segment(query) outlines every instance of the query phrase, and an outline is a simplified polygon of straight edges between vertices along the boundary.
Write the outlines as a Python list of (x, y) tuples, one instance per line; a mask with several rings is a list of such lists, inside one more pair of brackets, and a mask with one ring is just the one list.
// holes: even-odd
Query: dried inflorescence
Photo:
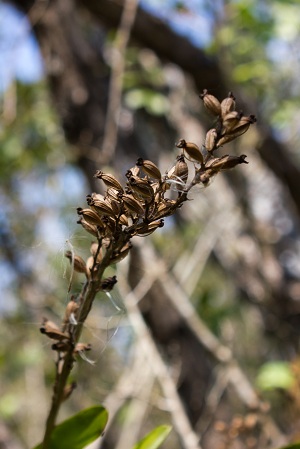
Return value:
[[(214, 154), (222, 146), (245, 133), (256, 120), (253, 115), (247, 116), (235, 110), (235, 98), (231, 92), (222, 102), (205, 90), (200, 96), (209, 112), (215, 116), (215, 126), (207, 132), (201, 150), (196, 143), (180, 139), (176, 146), (181, 152), (177, 157), (172, 168), (163, 174), (152, 161), (139, 158), (134, 166), (126, 172), (126, 183), (122, 183), (111, 174), (99, 170), (93, 175), (104, 183), (106, 190), (104, 194), (94, 193), (87, 196), (87, 207), (77, 209), (81, 226), (98, 240), (90, 245), (91, 256), (86, 261), (69, 251), (65, 255), (70, 261), (74, 271), (85, 274), (87, 281), (83, 291), (68, 304), (61, 330), (46, 320), (40, 330), (57, 342), (51, 347), (63, 354), (69, 350), (75, 355), (79, 352), (75, 349), (80, 333), (74, 330), (78, 322), (83, 323), (89, 312), (95, 295), (99, 291), (110, 291), (117, 281), (115, 276), (102, 280), (105, 268), (124, 259), (132, 248), (131, 239), (135, 236), (147, 236), (164, 225), (164, 218), (174, 214), (188, 198), (189, 191), (196, 185), (207, 186), (212, 178), (221, 171), (230, 169), (241, 163), (248, 163), (245, 155), (238, 156), (228, 155), (218, 157)], [(90, 288), (89, 302), (86, 306), (86, 295)], [(83, 351), (87, 350), (86, 344)]]
[[(206, 107), (216, 118), (215, 127), (209, 130), (206, 135), (204, 144), (201, 149), (194, 143), (182, 139), (175, 145), (182, 151), (169, 171), (163, 174), (153, 162), (139, 158), (134, 167), (127, 171), (126, 175), (127, 181), (124, 185), (112, 175), (99, 170), (94, 176), (103, 181), (107, 189), (104, 195), (93, 193), (87, 197), (88, 208), (76, 210), (80, 216), (79, 223), (90, 233), (100, 239), (104, 239), (114, 245), (114, 249), (111, 259), (114, 263), (125, 257), (131, 246), (127, 244), (134, 235), (142, 236), (149, 235), (164, 224), (163, 219), (176, 211), (187, 198), (188, 192), (197, 184), (207, 186), (212, 178), (222, 170), (230, 169), (241, 163), (248, 163), (245, 155), (237, 156), (226, 155), (216, 158), (215, 153), (217, 149), (245, 133), (256, 120), (253, 115), (247, 116), (235, 110), (235, 99), (231, 91), (222, 102), (205, 90), (200, 96)], [(191, 182), (187, 184), (190, 169), (187, 160), (193, 163), (194, 167)], [(170, 197), (169, 192), (171, 185), (177, 190), (177, 196)]]

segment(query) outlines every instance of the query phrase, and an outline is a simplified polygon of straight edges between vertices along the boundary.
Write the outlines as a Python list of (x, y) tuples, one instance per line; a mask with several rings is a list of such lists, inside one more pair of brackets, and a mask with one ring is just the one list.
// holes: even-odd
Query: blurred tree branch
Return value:
[[(29, 15), (46, 61), (46, 69), (52, 88), (52, 92), (62, 119), (67, 137), (71, 143), (81, 148), (81, 153), (86, 155), (87, 145), (89, 149), (101, 146), (103, 133), (104, 115), (107, 103), (106, 97), (108, 79), (101, 76), (99, 70), (105, 72), (101, 57), (90, 48), (81, 33), (73, 0), (55, 1), (48, 3), (44, 13), (37, 18), (29, 13), (36, 2), (29, 0), (24, 1), (14, 0), (14, 4)], [(223, 94), (230, 89), (219, 65), (217, 58), (208, 57), (203, 50), (194, 46), (187, 38), (177, 35), (167, 24), (138, 7), (130, 35), (134, 41), (153, 50), (161, 58), (177, 64), (192, 77), (199, 92), (204, 88), (212, 89), (216, 95)], [(257, 149), (265, 162), (287, 188), (299, 212), (300, 212), (300, 171), (293, 161), (284, 145), (275, 138), (269, 126), (259, 116), (259, 144)], [(124, 4), (123, 0), (104, 0), (100, 2), (92, 0), (77, 0), (82, 16), (88, 11), (90, 15), (85, 19), (99, 22), (110, 28), (118, 27)], [(91, 174), (90, 153), (88, 159), (83, 156), (80, 160), (86, 170)], [(256, 108), (248, 98), (246, 102), (255, 113)], [(82, 131), (92, 126), (91, 133), (83, 135)], [(55, 64), (61, 67), (55, 68)]]

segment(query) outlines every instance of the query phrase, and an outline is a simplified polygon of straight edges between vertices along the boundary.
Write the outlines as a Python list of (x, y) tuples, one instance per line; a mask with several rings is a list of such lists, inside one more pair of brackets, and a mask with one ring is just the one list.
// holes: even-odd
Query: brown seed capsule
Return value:
[(45, 317), (43, 317), (42, 324), (42, 326), (48, 326), (50, 328), (51, 326), (51, 328), (56, 330), (60, 330), (59, 326), (57, 324)]
[(110, 263), (116, 263), (124, 259), (128, 254), (132, 247), (132, 246), (131, 242), (128, 242), (120, 251), (115, 254), (114, 253), (111, 259), (110, 258)]
[(232, 129), (231, 128), (230, 134), (235, 134), (239, 132), (239, 136), (240, 135), (244, 133), (249, 129), (250, 125), (255, 123), (257, 120), (255, 116), (253, 115), (249, 115), (251, 116), (242, 116), (240, 119)]
[(77, 384), (76, 382), (72, 382), (72, 383), (64, 387), (62, 399), (62, 401), (64, 401), (68, 399), (77, 386)]
[(67, 352), (70, 347), (70, 342), (65, 340), (61, 341), (59, 341), (55, 343), (51, 346), (51, 349), (60, 352)]
[(242, 117), (237, 124), (231, 129), (229, 133), (225, 134), (224, 136), (220, 138), (217, 144), (217, 148), (235, 139), (248, 131), (250, 125), (256, 122), (256, 119), (254, 115), (252, 115), (248, 117)]
[(70, 251), (66, 251), (65, 253), (65, 257), (67, 257), (70, 261), (70, 262), (73, 266), (75, 271), (81, 273), (87, 273), (85, 261), (79, 256), (74, 254)]
[(87, 208), (83, 209), (81, 208), (77, 208), (77, 213), (83, 217), (85, 221), (92, 225), (101, 226), (103, 226), (103, 224), (100, 217), (99, 216), (94, 210)]
[(166, 198), (166, 199), (161, 200), (157, 206), (156, 210), (160, 213), (161, 212), (164, 210), (168, 210), (173, 208), (173, 206), (177, 203), (175, 202), (177, 201)]
[(200, 182), (205, 186), (207, 186), (212, 178), (212, 177), (218, 172), (211, 169), (210, 169), (200, 174), (199, 178), (199, 182)]
[(235, 156), (226, 155), (220, 158), (216, 158), (211, 165), (211, 168), (215, 170), (225, 170), (233, 168), (237, 165), (242, 163), (249, 164), (246, 160), (247, 155)]
[(116, 230), (116, 220), (111, 217), (107, 216), (104, 216), (103, 219), (104, 222), (106, 227), (105, 230), (105, 235), (107, 235), (114, 234)]
[(99, 288), (103, 291), (110, 292), (113, 288), (114, 286), (117, 282), (117, 278), (115, 275), (111, 277), (109, 277), (105, 279), (101, 282), (101, 287)]
[(159, 219), (159, 220), (154, 221), (149, 224), (143, 224), (138, 227), (137, 226), (136, 234), (142, 236), (150, 235), (152, 233), (158, 228), (163, 227), (164, 225), (164, 221), (163, 219)]
[(177, 158), (177, 163), (176, 161), (174, 173), (171, 178), (176, 180), (176, 179), (180, 178), (184, 184), (185, 184), (188, 178), (188, 166), (186, 162), (185, 161), (184, 155), (179, 155)]
[(119, 218), (119, 223), (124, 226), (128, 226), (129, 222), (128, 223), (128, 219), (125, 214), (122, 214)]
[(234, 134), (227, 134), (219, 139), (216, 145), (216, 148), (218, 148), (225, 144), (230, 142), (234, 140), (236, 138), (240, 136), (240, 134), (238, 133)]
[[(92, 194), (88, 195), (87, 195), (86, 199), (87, 197), (87, 202), (89, 205), (89, 200), (90, 198), (94, 200), (105, 200), (105, 197), (102, 195), (98, 193), (93, 192)], [(107, 192), (110, 190), (115, 190), (113, 189), (108, 189)]]
[(53, 323), (45, 318), (42, 325), (40, 329), (40, 332), (44, 334), (51, 339), (57, 340), (60, 341), (64, 340), (68, 340), (70, 339), (69, 335), (59, 330), (59, 328)]
[(81, 225), (84, 229), (95, 237), (99, 237), (99, 235), (100, 231), (98, 229), (96, 225), (92, 225), (85, 220), (84, 221), (83, 217), (79, 217), (81, 218), (76, 222)]
[(175, 145), (179, 148), (183, 148), (183, 150), (187, 153), (189, 157), (198, 162), (203, 163), (203, 157), (201, 152), (199, 148), (195, 143), (191, 142), (187, 142), (183, 139), (182, 139)]
[(123, 187), (122, 186), (119, 182), (113, 175), (105, 173), (100, 170), (99, 170), (95, 173), (94, 177), (99, 178), (97, 179), (102, 179), (103, 181), (107, 187), (114, 188), (120, 191), (123, 191)]
[(154, 193), (153, 189), (150, 184), (146, 181), (136, 177), (131, 176), (129, 180), (129, 184), (131, 189), (136, 193), (142, 197), (148, 200), (152, 201), (154, 197)]
[(118, 201), (114, 200), (115, 199), (110, 199), (110, 205), (114, 213), (114, 216), (118, 216), (120, 214), (121, 210), (121, 203), (119, 198)]
[(232, 111), (225, 115), (225, 116), (223, 119), (222, 126), (222, 130), (221, 134), (223, 135), (230, 132), (239, 122), (243, 114), (240, 110), (240, 112), (236, 111)]
[(74, 350), (74, 355), (76, 355), (80, 352), (90, 351), (92, 347), (92, 345), (91, 344), (83, 343), (77, 343)]
[(205, 89), (204, 90), (202, 94), (200, 94), (200, 97), (203, 101), (205, 106), (208, 110), (211, 113), (216, 116), (220, 116), (221, 112), (221, 105), (218, 99), (212, 95), (207, 93), (209, 92)]
[(92, 242), (90, 248), (90, 253), (91, 253), (93, 257), (97, 257), (97, 262), (100, 262), (102, 259), (102, 250), (101, 246), (99, 249), (99, 243), (97, 242)]
[(141, 167), (143, 167), (144, 172), (152, 178), (160, 180), (161, 178), (161, 173), (159, 169), (152, 161), (148, 160), (144, 160), (141, 158), (139, 158), (136, 163), (136, 166)]
[(75, 301), (72, 298), (67, 305), (65, 311), (64, 319), (63, 320), (63, 324), (65, 325), (69, 324), (71, 315), (72, 315), (76, 316), (76, 313), (79, 308), (79, 304)]
[(86, 264), (86, 268), (87, 268), (89, 274), (91, 273), (93, 268), (95, 264), (95, 261), (93, 256), (89, 256), (91, 257), (88, 257)]
[(171, 205), (169, 203), (161, 202), (160, 202), (157, 208), (156, 212), (155, 217), (160, 217), (167, 216), (169, 213), (171, 209)]
[(144, 209), (141, 203), (137, 200), (131, 195), (127, 194), (123, 194), (122, 197), (122, 199), (127, 210), (138, 215), (143, 215), (144, 213)]
[(205, 149), (210, 152), (214, 150), (216, 147), (216, 143), (218, 136), (216, 129), (212, 128), (206, 133), (205, 142)]
[(235, 98), (231, 91), (230, 93), (229, 91), (227, 98), (224, 99), (221, 103), (221, 114), (223, 118), (227, 115), (225, 114), (227, 114), (235, 109)]
[(102, 215), (106, 216), (105, 215), (113, 217), (115, 216), (115, 214), (112, 208), (109, 200), (105, 199), (106, 200), (97, 199), (93, 199), (91, 198), (88, 203), (93, 210), (94, 211), (98, 214), (102, 216)]

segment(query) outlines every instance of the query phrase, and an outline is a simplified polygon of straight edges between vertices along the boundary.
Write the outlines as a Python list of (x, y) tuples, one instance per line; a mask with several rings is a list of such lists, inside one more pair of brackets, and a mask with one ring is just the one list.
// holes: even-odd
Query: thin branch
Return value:
[(130, 36), (132, 26), (134, 22), (138, 6), (139, 0), (125, 0), (121, 18), (121, 22), (117, 32), (116, 37), (110, 52), (111, 64), (111, 72), (108, 95), (108, 105), (107, 109), (102, 148), (99, 157), (99, 162), (107, 164), (113, 159), (116, 147), (121, 106), (121, 100), (123, 84), (123, 76), (126, 62), (125, 55), (126, 50)]
[(139, 437), (139, 433), (149, 407), (149, 403), (154, 381), (153, 371), (149, 363), (145, 363), (145, 355), (142, 348), (140, 346), (138, 341), (135, 349), (138, 353), (142, 363), (141, 364), (135, 384), (135, 390), (126, 413), (126, 416), (121, 433), (115, 446), (115, 449), (129, 449), (135, 445)]
[(124, 276), (120, 272), (119, 279), (119, 284), (125, 296), (124, 301), (128, 311), (128, 317), (148, 359), (165, 395), (170, 413), (171, 413), (174, 426), (185, 449), (201, 449), (199, 442), (199, 438), (193, 430), (188, 419), (182, 403), (173, 380), (155, 344), (139, 309), (137, 304), (140, 298), (136, 297), (134, 291), (130, 291), (130, 288)]
[[(215, 359), (225, 367), (227, 367), (229, 380), (242, 402), (250, 409), (264, 410), (264, 405), (243, 371), (239, 366), (232, 353), (231, 349), (221, 343), (218, 338), (214, 335), (198, 315), (185, 293), (172, 277), (169, 273), (164, 262), (155, 251), (152, 245), (147, 241), (140, 245), (140, 253), (145, 266), (150, 266), (155, 264), (160, 271), (160, 275), (157, 280), (165, 294), (182, 317), (203, 346), (212, 354)], [(273, 441), (285, 441), (285, 438), (273, 420), (271, 416), (267, 415), (264, 419), (273, 430), (276, 437)]]

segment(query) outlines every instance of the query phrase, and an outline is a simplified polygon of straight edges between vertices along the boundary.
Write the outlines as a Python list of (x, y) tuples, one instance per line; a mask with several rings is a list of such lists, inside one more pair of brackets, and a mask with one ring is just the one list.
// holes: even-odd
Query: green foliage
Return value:
[[(88, 409), (86, 409), (78, 413), (57, 426), (53, 432), (51, 441), (48, 449), (82, 449), (100, 436), (103, 432), (107, 423), (108, 417), (108, 412), (103, 406), (95, 406)], [(42, 449), (42, 444), (40, 444), (33, 449)]]
[(259, 389), (264, 390), (269, 390), (281, 388), (282, 389), (288, 389), (292, 387), (295, 381), (295, 378), (291, 370), (289, 363), (281, 361), (274, 362), (268, 362), (264, 364), (261, 368), (256, 380), (256, 383)]
[(3, 181), (18, 171), (27, 172), (33, 169), (40, 163), (46, 163), (49, 168), (55, 168), (65, 162), (65, 158), (67, 151), (62, 131), (58, 125), (55, 115), (50, 105), (48, 93), (44, 83), (25, 86), (17, 83), (16, 89), (5, 93), (9, 101), (14, 104), (16, 111), (15, 117), (5, 119), (5, 108), (4, 111), (4, 119), (0, 127), (0, 175)]
[(155, 55), (149, 50), (141, 50), (134, 48), (127, 49), (127, 67), (124, 80), (125, 97), (124, 95), (125, 104), (130, 108), (134, 110), (143, 108), (151, 115), (161, 116), (166, 114), (169, 110), (169, 101), (165, 91), (166, 90), (163, 67)]
[(162, 444), (169, 434), (171, 430), (171, 426), (166, 425), (162, 425), (157, 427), (150, 432), (141, 440), (135, 445), (133, 449), (156, 449)]
[(300, 449), (300, 442), (295, 442), (297, 443), (293, 443), (289, 445), (285, 446), (279, 449)]
[(168, 111), (169, 107), (168, 102), (166, 96), (163, 95), (150, 89), (140, 89), (136, 88), (129, 91), (125, 96), (125, 101), (126, 105), (133, 109), (145, 108), (148, 113), (154, 115), (164, 115)]

